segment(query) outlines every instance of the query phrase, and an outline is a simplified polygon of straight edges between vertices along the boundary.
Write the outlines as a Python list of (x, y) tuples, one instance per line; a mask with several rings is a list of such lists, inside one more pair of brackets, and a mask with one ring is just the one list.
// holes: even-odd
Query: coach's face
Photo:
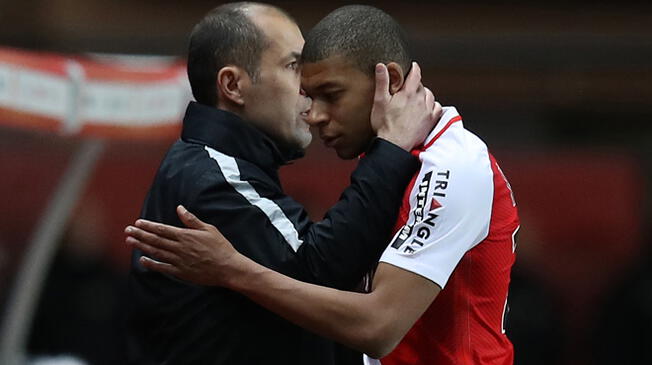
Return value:
[(246, 107), (244, 111), (245, 118), (253, 122), (271, 138), (283, 149), (302, 149), (308, 146), (312, 137), (305, 119), (310, 106), (310, 99), (300, 93), (300, 56), (304, 42), (301, 32), (295, 23), (276, 11), (268, 9), (263, 9), (250, 16), (252, 21), (265, 35), (269, 44), (262, 54), (260, 64), (258, 78), (251, 83), (244, 94)]
[(370, 115), (373, 102), (375, 86), (373, 77), (363, 72), (357, 67), (342, 56), (334, 56), (317, 62), (304, 64), (302, 74), (302, 87), (313, 100), (309, 115), (308, 122), (319, 129), (319, 134), (326, 146), (334, 148), (339, 157), (345, 159), (355, 158), (365, 151), (374, 136), (370, 121)]

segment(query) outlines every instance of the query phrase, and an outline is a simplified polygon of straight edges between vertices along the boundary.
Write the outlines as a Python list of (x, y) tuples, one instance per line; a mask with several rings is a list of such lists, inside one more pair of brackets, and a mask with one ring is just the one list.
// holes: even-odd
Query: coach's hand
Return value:
[(186, 281), (202, 285), (228, 286), (228, 279), (233, 268), (237, 268), (239, 260), (243, 258), (217, 228), (200, 220), (182, 206), (177, 206), (177, 213), (181, 221), (189, 228), (181, 228), (142, 219), (137, 220), (134, 226), (129, 226), (125, 229), (127, 245), (140, 249), (145, 255), (140, 258), (140, 262), (145, 268), (174, 276)]
[(390, 78), (387, 66), (381, 63), (377, 65), (375, 75), (376, 81), (374, 102), (371, 113), (371, 123), (378, 136), (391, 142), (408, 151), (422, 144), (425, 139), (442, 115), (442, 107), (435, 99), (433, 93), (421, 84), (421, 69), (417, 63), (413, 62), (411, 70), (407, 76), (400, 90), (392, 94), (390, 92)]

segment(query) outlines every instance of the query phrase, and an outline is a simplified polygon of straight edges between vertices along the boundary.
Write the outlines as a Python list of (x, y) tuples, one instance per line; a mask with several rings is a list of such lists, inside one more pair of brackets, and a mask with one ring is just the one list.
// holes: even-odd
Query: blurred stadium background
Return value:
[[(522, 223), (510, 297), (509, 335), (516, 347), (516, 364), (652, 364), (652, 238), (650, 184), (652, 173), (652, 6), (649, 1), (539, 2), (423, 1), (365, 2), (381, 7), (397, 18), (410, 35), (415, 57), (422, 65), (425, 82), (443, 103), (458, 106), (467, 127), (486, 139), (510, 180), (519, 204)], [(122, 339), (129, 252), (123, 245), (123, 227), (138, 217), (140, 206), (163, 153), (176, 137), (183, 108), (189, 97), (185, 79), (184, 58), (187, 36), (194, 23), (219, 2), (202, 0), (112, 0), (10, 0), (0, 3), (0, 196), (0, 306), (3, 310), (0, 350), (7, 364), (12, 355), (27, 352), (35, 364), (41, 356), (72, 355), (94, 365), (124, 363)], [(318, 219), (346, 185), (355, 162), (341, 162), (317, 141), (309, 150), (307, 157), (281, 170), (286, 190), (307, 207), (313, 217)], [(334, 8), (351, 2), (273, 1), (291, 13), (305, 31)], [(39, 251), (29, 247), (35, 243), (45, 248)], [(35, 299), (32, 312), (28, 298)], [(50, 256), (48, 240), (54, 243)]]

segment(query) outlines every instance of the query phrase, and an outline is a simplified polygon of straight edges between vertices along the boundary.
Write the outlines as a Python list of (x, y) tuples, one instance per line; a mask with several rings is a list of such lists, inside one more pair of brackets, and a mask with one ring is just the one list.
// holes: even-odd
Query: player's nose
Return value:
[(320, 102), (316, 100), (313, 100), (310, 110), (308, 113), (308, 118), (305, 119), (307, 123), (312, 126), (318, 126), (326, 123), (331, 119), (324, 105)]

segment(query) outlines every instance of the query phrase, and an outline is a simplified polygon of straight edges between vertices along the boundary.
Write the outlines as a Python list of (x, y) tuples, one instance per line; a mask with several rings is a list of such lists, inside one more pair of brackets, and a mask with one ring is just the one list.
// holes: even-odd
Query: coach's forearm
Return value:
[(303, 266), (305, 274), (300, 277), (290, 275), (301, 280), (337, 289), (349, 290), (355, 287), (366, 273), (375, 265), (385, 249), (392, 234), (392, 228), (397, 219), (405, 190), (420, 165), (419, 160), (399, 147), (381, 139), (375, 139), (365, 157), (361, 159), (351, 177), (351, 183), (342, 194), (339, 201), (328, 210), (324, 219), (310, 226), (302, 235), (303, 244), (297, 249), (296, 260)]
[(389, 333), (387, 319), (392, 317), (385, 314), (382, 307), (374, 304), (373, 295), (342, 291), (301, 282), (278, 273), (260, 265), (241, 255), (233, 268), (233, 272), (229, 274), (228, 287), (245, 295), (257, 303), (301, 327), (360, 351), (378, 357), (388, 352), (397, 343), (387, 343), (384, 338)]

